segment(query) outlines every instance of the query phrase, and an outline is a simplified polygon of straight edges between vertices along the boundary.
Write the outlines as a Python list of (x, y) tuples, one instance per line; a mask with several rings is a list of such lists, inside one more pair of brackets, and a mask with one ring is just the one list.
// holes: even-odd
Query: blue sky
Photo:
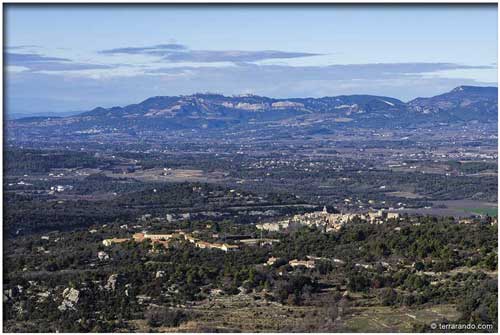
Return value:
[(187, 94), (210, 91), (229, 95), (247, 93), (278, 97), (325, 96), (360, 93), (385, 95), (405, 100), (442, 93), (459, 85), (497, 85), (497, 6), (387, 6), (333, 6), (89, 6), (35, 6), (7, 5), (5, 52), (8, 113), (55, 113), (135, 103), (151, 96)]

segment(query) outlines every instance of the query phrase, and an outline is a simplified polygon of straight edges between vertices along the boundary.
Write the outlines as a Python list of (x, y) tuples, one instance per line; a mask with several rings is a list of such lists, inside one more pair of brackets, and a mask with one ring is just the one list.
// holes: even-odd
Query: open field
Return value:
[[(168, 171), (161, 168), (153, 168), (155, 169), (139, 170), (133, 172), (127, 173), (127, 177), (134, 178), (143, 182), (158, 181), (196, 181), (205, 182), (211, 179), (209, 175), (204, 173), (202, 170), (174, 169), (168, 170)], [(106, 171), (106, 176), (111, 177), (121, 177), (121, 175)], [(215, 176), (211, 176), (212, 178), (216, 178)]]
[(412, 192), (398, 191), (394, 191), (396, 192), (387, 192), (386, 194), (390, 196), (400, 197), (410, 199), (418, 199), (423, 198), (423, 196)]
[(345, 330), (352, 332), (411, 332), (414, 324), (419, 324), (428, 325), (433, 322), (445, 318), (448, 320), (455, 320), (460, 316), (454, 305), (435, 305), (418, 309), (383, 307), (384, 306), (373, 307), (362, 307), (354, 308), (352, 315), (345, 321)]
[(406, 209), (401, 211), (404, 213), (412, 213), (428, 215), (444, 216), (465, 217), (472, 215), (485, 215), (496, 216), (498, 211), (497, 204), (492, 202), (465, 199), (463, 200), (432, 201), (433, 207), (431, 208)]
[[(458, 319), (459, 315), (454, 305), (448, 304), (429, 306), (418, 308), (398, 308), (378, 306), (351, 307), (333, 322), (326, 313), (316, 306), (290, 306), (268, 301), (242, 294), (234, 297), (223, 296), (200, 302), (188, 309), (197, 317), (182, 324), (178, 327), (161, 327), (155, 330), (161, 332), (285, 332), (291, 329), (310, 332), (326, 332), (330, 331), (343, 332), (411, 332), (415, 325), (428, 325), (433, 322), (444, 319), (452, 321)], [(134, 320), (129, 322), (139, 331), (144, 332), (150, 329), (145, 320)]]
[[(182, 324), (178, 327), (161, 327), (156, 330), (162, 332), (276, 332), (294, 329), (307, 329), (311, 330), (318, 329), (318, 323), (314, 324), (312, 321), (318, 317), (318, 311), (314, 307), (308, 306), (285, 306), (278, 303), (265, 301), (259, 297), (255, 301), (255, 298), (248, 295), (243, 294), (235, 296), (223, 296), (217, 297), (197, 303), (190, 307), (189, 311), (195, 315), (195, 320), (191, 320)], [(137, 331), (147, 331), (149, 328), (144, 320), (136, 320), (129, 322), (137, 328)]]

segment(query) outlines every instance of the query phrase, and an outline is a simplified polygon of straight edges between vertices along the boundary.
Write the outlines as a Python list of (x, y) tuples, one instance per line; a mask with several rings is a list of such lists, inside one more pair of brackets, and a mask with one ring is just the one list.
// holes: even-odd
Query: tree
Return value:
[(360, 272), (357, 272), (350, 275), (349, 274), (348, 281), (348, 286), (349, 290), (356, 292), (359, 292), (368, 291), (370, 287), (371, 281), (364, 273)]
[(395, 304), (397, 300), (397, 294), (395, 290), (391, 288), (382, 288), (379, 293), (378, 297), (381, 304), (385, 306), (391, 306)]

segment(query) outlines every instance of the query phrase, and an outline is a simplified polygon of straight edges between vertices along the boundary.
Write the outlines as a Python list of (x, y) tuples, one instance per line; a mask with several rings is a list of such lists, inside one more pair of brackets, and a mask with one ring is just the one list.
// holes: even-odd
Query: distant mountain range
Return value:
[(406, 103), (391, 97), (367, 95), (346, 95), (331, 97), (278, 99), (252, 95), (228, 96), (216, 94), (195, 94), (187, 96), (160, 96), (148, 98), (142, 102), (122, 107), (103, 108), (99, 107), (87, 112), (65, 117), (30, 117), (9, 121), (8, 126), (11, 130), (34, 129), (39, 131), (55, 129), (72, 134), (88, 135), (111, 132), (164, 131), (172, 130), (193, 129), (201, 132), (221, 129), (265, 127), (271, 124), (299, 127), (312, 127), (324, 129), (349, 126), (360, 127), (389, 127), (420, 126), (430, 123), (456, 123), (473, 121), (484, 123), (498, 122), (498, 114), (497, 87), (460, 86), (447, 93), (428, 98), (418, 98)]
[(15, 112), (9, 113), (5, 115), (8, 120), (13, 120), (26, 118), (35, 117), (63, 117), (76, 115), (82, 113), (82, 111), (78, 111), (58, 112), (37, 112), (35, 111), (34, 113), (26, 112)]

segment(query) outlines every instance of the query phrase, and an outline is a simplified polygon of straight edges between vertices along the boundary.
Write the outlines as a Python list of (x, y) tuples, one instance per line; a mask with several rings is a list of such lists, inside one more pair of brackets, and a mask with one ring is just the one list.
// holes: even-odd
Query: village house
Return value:
[(268, 223), (258, 224), (257, 223), (256, 228), (260, 230), (272, 231), (277, 232), (281, 230), (287, 229), (289, 226), (288, 220), (283, 220), (285, 221), (281, 221), (274, 223)]
[(270, 265), (272, 265), (279, 259), (275, 257), (271, 257), (267, 260), (266, 265), (272, 266)]
[(103, 251), (99, 251), (97, 255), (98, 259), (102, 261), (103, 260), (108, 260), (110, 258), (108, 254), (107, 253)]
[(315, 261), (313, 260), (299, 260), (295, 259), (289, 261), (289, 265), (295, 268), (295, 267), (302, 266), (311, 269), (315, 268)]
[(203, 241), (196, 241), (195, 244), (195, 246), (201, 249), (209, 248), (211, 247), (211, 243)]
[(128, 241), (131, 239), (125, 238), (112, 238), (110, 239), (104, 239), (102, 242), (104, 246), (111, 246), (112, 244), (119, 243), (123, 243)]
[(240, 248), (236, 245), (232, 245), (224, 243), (213, 243), (202, 241), (198, 241), (194, 244), (199, 248), (204, 249), (219, 249), (225, 251), (225, 252), (232, 251), (239, 249)]
[(240, 248), (238, 247), (240, 246), (234, 245), (230, 245), (225, 243), (224, 242), (220, 248), (222, 250), (226, 252), (230, 251), (234, 251)]
[(395, 212), (387, 212), (387, 219), (394, 219), (398, 220), (400, 218), (400, 214)]

